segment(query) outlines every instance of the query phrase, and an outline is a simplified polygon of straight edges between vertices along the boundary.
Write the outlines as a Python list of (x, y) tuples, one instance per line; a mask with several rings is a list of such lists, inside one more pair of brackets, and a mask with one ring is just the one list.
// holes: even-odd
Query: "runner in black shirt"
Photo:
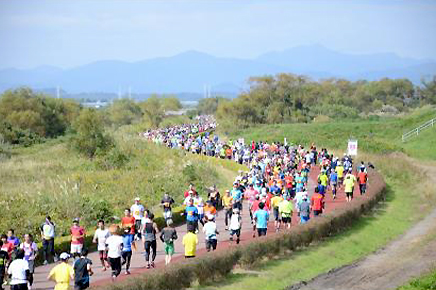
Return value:
[(91, 267), (92, 263), (91, 259), (87, 259), (88, 251), (89, 250), (83, 249), (81, 253), (81, 257), (75, 261), (74, 266), (74, 271), (75, 279), (74, 290), (81, 290), (89, 288), (89, 276), (93, 275), (93, 272)]

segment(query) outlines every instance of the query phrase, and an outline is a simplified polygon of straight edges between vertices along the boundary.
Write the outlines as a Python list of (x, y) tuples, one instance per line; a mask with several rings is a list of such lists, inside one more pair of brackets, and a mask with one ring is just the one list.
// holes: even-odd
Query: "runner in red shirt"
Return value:
[(135, 219), (132, 215), (131, 217), (131, 212), (129, 208), (126, 208), (125, 211), (125, 215), (121, 220), (121, 225), (123, 229), (126, 228), (131, 228), (131, 234), (135, 234)]
[(368, 178), (367, 174), (368, 173), (364, 172), (365, 168), (360, 168), (360, 172), (358, 173), (357, 180), (359, 184), (360, 194), (361, 195), (365, 194), (366, 193), (366, 189)]
[(196, 192), (197, 193), (193, 184), (191, 184), (190, 183), (189, 188), (188, 190), (184, 192), (184, 198), (186, 198), (191, 194), (188, 192), (192, 191), (194, 196), (195, 194), (196, 196)]
[(311, 200), (311, 205), (314, 216), (318, 216), (318, 215), (322, 214), (324, 207), (325, 207), (324, 196), (320, 194), (318, 188), (315, 188), (315, 192), (312, 197)]
[(73, 225), (70, 229), (71, 239), (71, 247), (70, 252), (72, 255), (76, 254), (80, 255), (84, 245), (86, 232), (84, 228), (79, 225), (79, 218), (75, 218), (73, 221)]

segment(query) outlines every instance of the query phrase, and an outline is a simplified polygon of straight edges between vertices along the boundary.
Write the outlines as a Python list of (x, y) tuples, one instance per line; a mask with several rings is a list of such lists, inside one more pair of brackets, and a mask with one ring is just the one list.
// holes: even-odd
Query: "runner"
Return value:
[(330, 184), (332, 192), (333, 199), (336, 199), (337, 188), (338, 180), (338, 176), (335, 170), (335, 169), (332, 168), (331, 171), (329, 178), (330, 180)]
[(257, 231), (259, 237), (261, 236), (265, 236), (267, 233), (267, 225), (269, 218), (269, 213), (265, 210), (264, 209), (265, 205), (262, 201), (260, 204), (259, 202), (259, 210), (257, 210), (254, 214), (254, 219)]
[(217, 211), (215, 207), (213, 205), (212, 201), (208, 200), (204, 208), (204, 212), (205, 216), (209, 215), (213, 217), (214, 220), (217, 215)]
[[(148, 218), (145, 218), (143, 223), (142, 226), (142, 232), (143, 236), (142, 236), (144, 244), (145, 254), (145, 260), (147, 264), (146, 268), (149, 269), (152, 267), (156, 267), (154, 262), (156, 257), (157, 246), (156, 239), (156, 235), (159, 231), (157, 225), (154, 221), (154, 214), (150, 213)], [(150, 254), (152, 250), (151, 264), (150, 261)]]
[(15, 260), (13, 260), (9, 266), (7, 271), (10, 277), (11, 290), (25, 290), (29, 289), (28, 284), (30, 273), (28, 263), (24, 258), (25, 252), (21, 249), (17, 251)]
[(112, 225), (109, 229), (111, 236), (106, 239), (106, 244), (108, 260), (112, 270), (112, 281), (114, 282), (121, 272), (121, 258), (123, 246), (123, 238), (119, 234), (120, 229), (118, 225)]
[(72, 255), (76, 254), (80, 255), (81, 252), (83, 248), (86, 233), (84, 228), (79, 225), (79, 218), (75, 218), (73, 221), (73, 225), (70, 229), (71, 239), (71, 248), (70, 252)]
[[(367, 174), (365, 171), (366, 169), (364, 165), (362, 164), (363, 166), (360, 167), (360, 171), (358, 174), (357, 180), (359, 184), (359, 187), (360, 195), (362, 195), (366, 193), (366, 190), (368, 178)], [(363, 163), (363, 161), (361, 162)]]
[(324, 196), (319, 192), (318, 188), (315, 188), (315, 193), (312, 195), (311, 200), (311, 206), (314, 216), (318, 216), (318, 215), (322, 214), (323, 211), (325, 207)]
[(239, 185), (236, 181), (233, 185), (233, 190), (232, 188), (231, 193), (233, 205), (234, 208), (239, 208), (237, 209), (242, 210), (242, 193), (239, 189)]
[(345, 190), (345, 191), (347, 202), (351, 202), (353, 198), (354, 185), (356, 181), (356, 177), (351, 173), (351, 169), (350, 169), (344, 180)]
[(55, 225), (52, 221), (50, 216), (47, 216), (45, 220), (44, 224), (41, 225), (41, 234), (43, 250), (43, 261), (44, 259), (43, 265), (47, 265), (50, 261), (57, 262), (57, 258), (55, 254), (54, 246), (55, 230)]
[(135, 236), (135, 240), (140, 240), (141, 236), (141, 230), (140, 232), (141, 225), (141, 221), (144, 216), (145, 211), (145, 207), (141, 204), (139, 203), (141, 202), (140, 197), (136, 197), (134, 201), (134, 203), (131, 207), (130, 210), (135, 220), (135, 223), (133, 229)]
[(94, 272), (93, 273), (92, 266), (92, 262), (91, 260), (87, 258), (88, 253), (88, 249), (83, 249), (80, 258), (75, 261), (74, 264), (73, 268), (74, 272), (74, 290), (81, 290), (89, 288), (90, 282), (90, 276), (92, 276)]
[(206, 217), (206, 222), (203, 228), (203, 231), (205, 235), (205, 236), (206, 249), (209, 253), (211, 249), (215, 252), (217, 245), (217, 235), (220, 233), (217, 231), (217, 227), (216, 224), (214, 220), (214, 216), (210, 214), (206, 214), (205, 219)]
[(225, 215), (225, 230), (228, 230), (228, 224), (230, 217), (231, 219), (232, 213), (233, 203), (233, 199), (231, 195), (230, 190), (226, 190), (226, 192), (224, 196), (222, 198), (222, 203), (224, 207)]
[(175, 202), (173, 198), (168, 195), (170, 194), (166, 193), (165, 193), (161, 201), (161, 205), (163, 208), (163, 214), (165, 221), (172, 219), (172, 206)]
[(178, 238), (176, 229), (173, 226), (173, 222), (170, 218), (168, 221), (167, 219), (167, 225), (162, 231), (160, 237), (161, 241), (164, 243), (165, 255), (165, 265), (168, 265), (171, 261), (172, 256), (175, 252), (174, 247), (174, 241)]
[(131, 210), (128, 208), (126, 208), (124, 212), (124, 216), (125, 215), (121, 220), (121, 228), (127, 228), (127, 227), (131, 229), (131, 232), (134, 236), (135, 232), (135, 228), (136, 222), (135, 218), (131, 215)]
[(310, 218), (310, 211), (311, 211), (309, 202), (308, 201), (307, 194), (303, 195), (301, 204), (299, 205), (300, 221), (301, 224), (304, 224), (308, 222)]
[(7, 233), (7, 241), (14, 246), (13, 253), (14, 256), (16, 254), (20, 244), (20, 239), (17, 237), (15, 235), (14, 229), (9, 229)]
[(196, 255), (196, 248), (198, 244), (198, 238), (196, 234), (195, 235), (196, 228), (195, 230), (194, 226), (190, 225), (188, 229), (188, 231), (184, 236), (182, 242), (184, 246), (185, 250), (185, 257), (186, 259), (190, 258), (194, 258)]
[(280, 227), (280, 222), (279, 208), (279, 204), (284, 200), (282, 196), (278, 193), (280, 192), (276, 192), (275, 196), (271, 198), (271, 204), (273, 211), (274, 216), (274, 220), (276, 231), (278, 231)]
[(238, 208), (234, 208), (230, 220), (230, 241), (233, 241), (233, 236), (235, 235), (237, 236), (236, 243), (239, 244), (242, 225), (242, 218), (241, 216)]
[(14, 245), (11, 243), (7, 241), (7, 236), (6, 234), (2, 234), (1, 237), (2, 244), (1, 249), (1, 251), (3, 251), (7, 252), (8, 256), (8, 260), (6, 264), (6, 269), (12, 260), (12, 254), (14, 249)]
[(289, 229), (291, 226), (291, 221), (293, 210), (293, 205), (291, 201), (291, 197), (289, 194), (284, 200), (279, 203), (279, 211), (282, 221), (283, 224)]
[(24, 255), (24, 260), (28, 261), (29, 273), (28, 280), (29, 284), (29, 288), (30, 290), (33, 284), (33, 276), (35, 269), (35, 259), (37, 258), (38, 254), (38, 249), (37, 245), (33, 240), (33, 236), (30, 234), (25, 234), (24, 238), (24, 242), (20, 244), (20, 249), (24, 251), (25, 257)]
[(99, 256), (102, 267), (102, 271), (107, 271), (105, 270), (109, 267), (107, 264), (107, 258), (106, 241), (107, 239), (110, 235), (109, 230), (105, 229), (105, 224), (103, 220), (99, 220), (98, 223), (98, 227), (96, 231), (95, 232), (93, 239), (93, 243), (97, 244), (97, 249), (99, 253)]
[(130, 273), (130, 266), (132, 254), (132, 246), (136, 251), (136, 245), (134, 240), (135, 240), (134, 236), (131, 232), (131, 228), (127, 227), (128, 228), (124, 228), (123, 239), (122, 260), (122, 265), (126, 264), (125, 271), (125, 275), (129, 275)]
[(62, 252), (59, 257), (61, 261), (61, 263), (55, 266), (50, 272), (47, 278), (49, 280), (53, 280), (56, 284), (54, 290), (67, 290), (71, 287), (69, 286), (70, 282), (70, 279), (74, 279), (74, 269), (68, 264), (68, 260), (70, 256), (66, 253)]
[(198, 229), (198, 211), (197, 207), (194, 206), (194, 202), (192, 198), (188, 200), (188, 205), (185, 209), (185, 211), (180, 215), (185, 215), (186, 217), (187, 229), (189, 230), (190, 227), (194, 227), (195, 231), (199, 230)]
[(343, 167), (342, 162), (338, 161), (338, 166), (337, 164), (336, 170), (338, 178), (338, 185), (341, 186), (343, 185), (344, 178), (344, 174), (345, 168)]

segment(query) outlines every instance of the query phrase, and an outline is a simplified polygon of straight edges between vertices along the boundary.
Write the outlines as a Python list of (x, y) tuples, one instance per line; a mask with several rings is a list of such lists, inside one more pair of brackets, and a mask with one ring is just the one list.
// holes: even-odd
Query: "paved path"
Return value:
[[(101, 285), (106, 283), (110, 283), (110, 277), (111, 273), (110, 269), (103, 273), (98, 256), (97, 252), (89, 254), (89, 258), (94, 262), (93, 266), (95, 273), (91, 278), (91, 285)], [(51, 264), (46, 266), (40, 266), (36, 268), (34, 284), (32, 289), (53, 289), (55, 283), (45, 280), (50, 270), (55, 265)], [(144, 257), (143, 245), (139, 242), (137, 251), (133, 253), (131, 265), (131, 276), (146, 271), (154, 271), (145, 268), (146, 265)], [(224, 215), (220, 211), (216, 220), (218, 230), (220, 233), (218, 237), (218, 248), (229, 247), (233, 245), (229, 242), (229, 232), (225, 230)], [(242, 213), (243, 223), (241, 237), (241, 244), (248, 243), (252, 238), (252, 228), (248, 210), (248, 206), (245, 202)], [(182, 243), (182, 238), (186, 231), (186, 225), (181, 225), (176, 228), (179, 238), (175, 243), (175, 247), (176, 251), (173, 257), (173, 262), (176, 262), (184, 257), (184, 249)], [(345, 197), (342, 190), (338, 192), (338, 198), (335, 200), (332, 199), (331, 194), (326, 194), (326, 212), (345, 204)], [(165, 257), (162, 244), (159, 239), (157, 249), (156, 268), (164, 267), (164, 261)], [(313, 189), (315, 185), (315, 181), (320, 170), (316, 167), (310, 172), (309, 179), (309, 192), (313, 194)], [(201, 230), (200, 224), (199, 242), (197, 256), (206, 254), (205, 247), (204, 235)], [(275, 234), (273, 218), (272, 216), (269, 223), (268, 235)], [(292, 220), (292, 225), (297, 225), (299, 220), (295, 211)], [(124, 279), (129, 276), (124, 275), (124, 268), (118, 280)]]

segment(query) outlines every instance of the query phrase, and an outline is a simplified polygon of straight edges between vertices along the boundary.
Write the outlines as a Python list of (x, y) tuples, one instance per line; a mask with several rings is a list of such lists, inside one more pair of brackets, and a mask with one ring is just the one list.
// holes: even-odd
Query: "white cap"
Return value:
[(140, 201), (140, 197), (137, 197), (133, 200), (137, 201)]
[(71, 257), (70, 256), (68, 253), (64, 252), (60, 254), (59, 258), (62, 260), (67, 260)]

